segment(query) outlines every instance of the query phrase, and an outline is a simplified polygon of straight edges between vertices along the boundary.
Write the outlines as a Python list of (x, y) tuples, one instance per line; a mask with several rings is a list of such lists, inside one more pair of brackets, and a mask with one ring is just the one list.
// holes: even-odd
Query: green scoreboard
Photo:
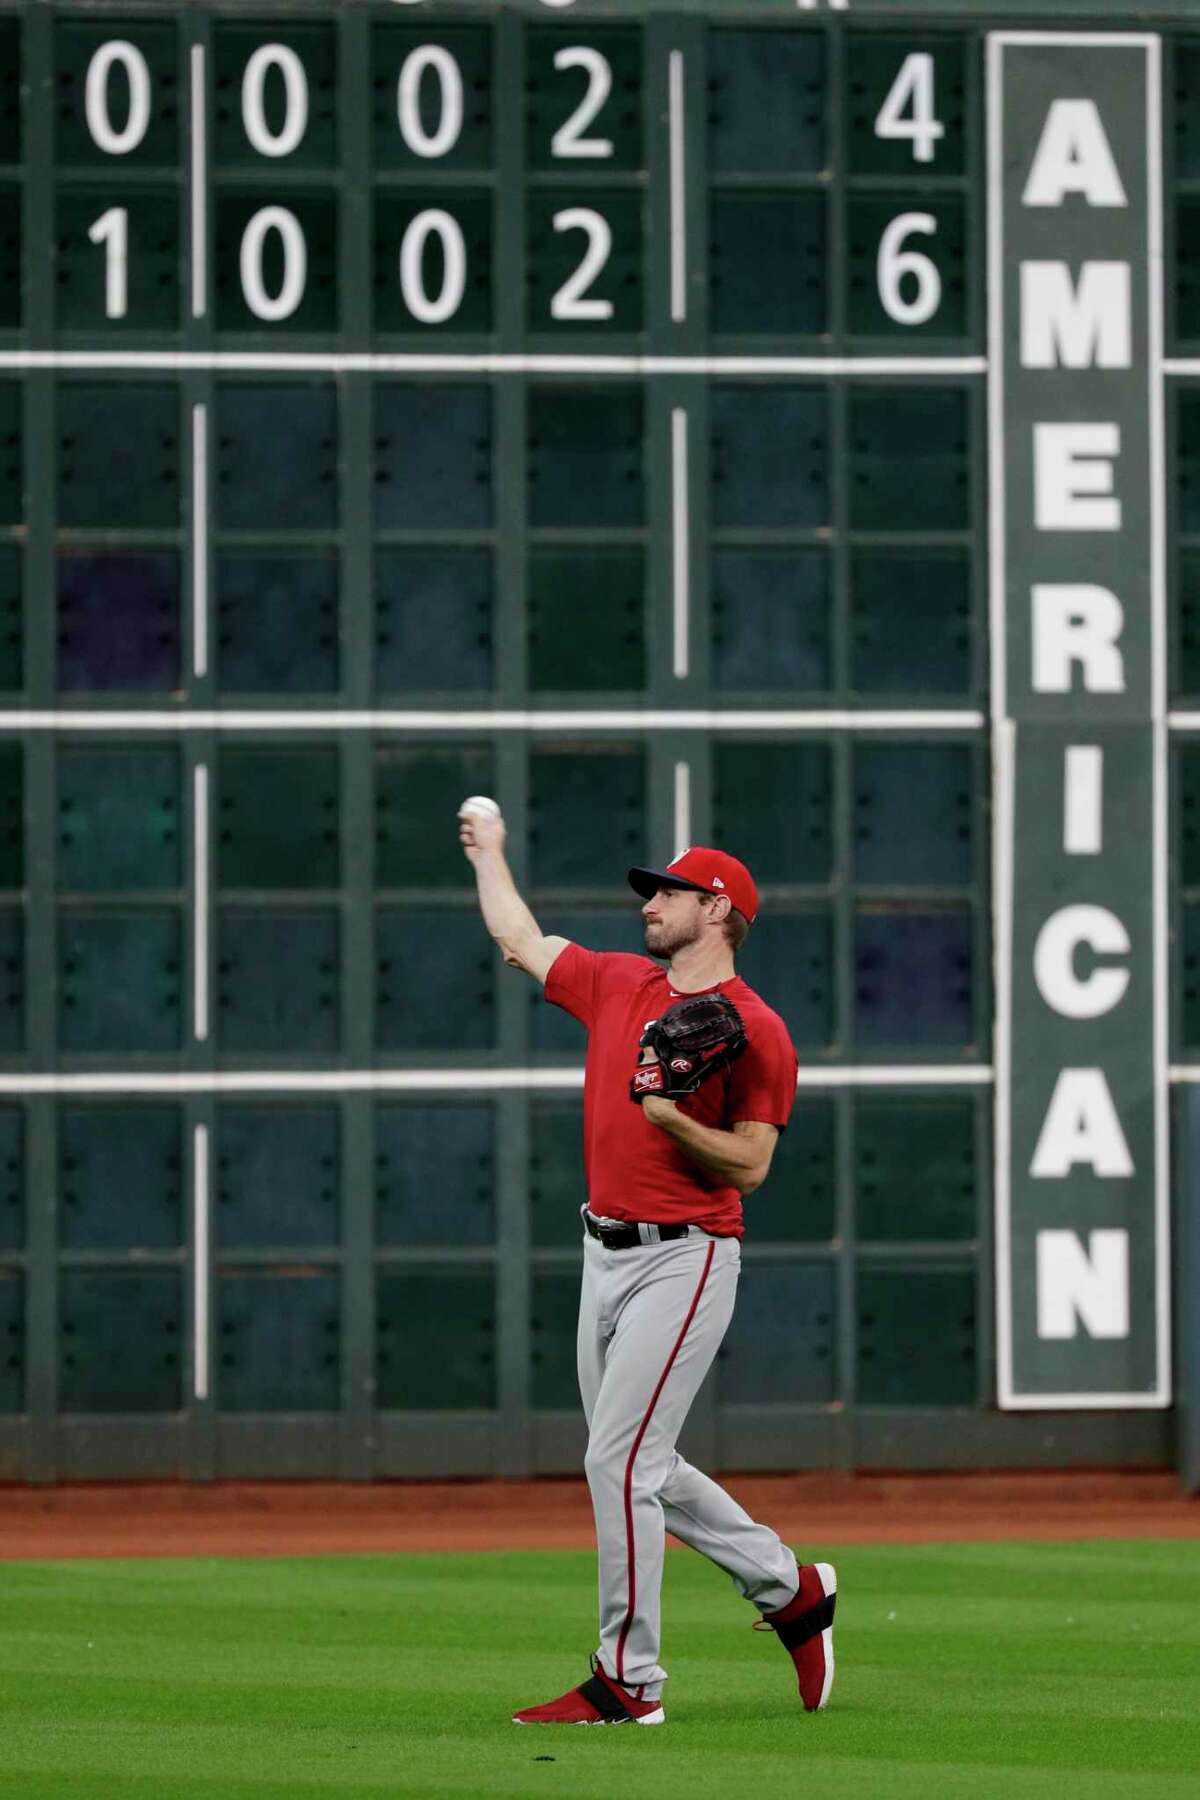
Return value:
[(244, 0), (0, 4), (0, 1476), (521, 1473), (574, 1468), (581, 1441), (573, 1367), (583, 1033), (501, 962), (482, 927), (454, 816), (464, 794), (497, 795), (514, 872), (543, 928), (603, 949), (642, 949), (625, 868), (712, 841), (745, 857), (765, 897), (738, 968), (787, 1019), (801, 1059), (796, 1114), (749, 1216), (740, 1312), (688, 1429), (701, 1460), (738, 1466), (998, 1463), (1200, 1460), (1192, 1399), (1175, 1434), (1171, 1323), (1200, 1342), (1171, 1296), (1171, 1211), (1189, 1242), (1200, 1057), (1200, 369), (1200, 21), (1182, 0), (1141, 29), (1126, 6), (883, 0)]

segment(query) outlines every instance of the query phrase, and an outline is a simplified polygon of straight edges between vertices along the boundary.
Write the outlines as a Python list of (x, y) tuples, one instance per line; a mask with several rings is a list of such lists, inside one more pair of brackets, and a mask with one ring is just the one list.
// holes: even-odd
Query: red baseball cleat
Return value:
[(831, 1564), (819, 1563), (799, 1567), (800, 1584), (796, 1596), (784, 1607), (755, 1622), (755, 1629), (773, 1629), (791, 1655), (797, 1674), (799, 1693), (808, 1712), (824, 1709), (835, 1677), (832, 1626), (836, 1603), (836, 1572)]
[(642, 1725), (657, 1725), (665, 1722), (665, 1714), (660, 1699), (644, 1701), (634, 1697), (635, 1690), (628, 1689), (606, 1675), (593, 1656), (593, 1674), (590, 1679), (552, 1702), (521, 1710), (513, 1715), (513, 1722), (521, 1724), (616, 1724), (632, 1722)]

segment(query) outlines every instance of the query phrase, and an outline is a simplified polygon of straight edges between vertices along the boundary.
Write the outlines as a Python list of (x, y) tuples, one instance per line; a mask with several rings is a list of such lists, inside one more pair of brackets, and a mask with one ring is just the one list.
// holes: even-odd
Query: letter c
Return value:
[(1097, 1018), (1113, 1009), (1122, 999), (1131, 977), (1128, 968), (1097, 968), (1085, 979), (1078, 978), (1074, 970), (1074, 954), (1080, 944), (1087, 944), (1098, 954), (1128, 954), (1131, 940), (1119, 919), (1104, 907), (1088, 904), (1077, 904), (1061, 908), (1044, 923), (1038, 935), (1033, 958), (1036, 983), (1045, 1002), (1062, 1016), (1077, 1019)]

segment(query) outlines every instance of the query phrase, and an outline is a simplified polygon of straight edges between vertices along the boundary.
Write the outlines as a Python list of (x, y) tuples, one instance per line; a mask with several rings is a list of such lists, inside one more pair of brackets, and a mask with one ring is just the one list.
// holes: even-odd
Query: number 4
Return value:
[(914, 160), (924, 162), (933, 161), (935, 143), (945, 135), (945, 126), (934, 115), (934, 61), (929, 52), (913, 52), (906, 57), (881, 107), (874, 124), (874, 133), (879, 139), (912, 140)]

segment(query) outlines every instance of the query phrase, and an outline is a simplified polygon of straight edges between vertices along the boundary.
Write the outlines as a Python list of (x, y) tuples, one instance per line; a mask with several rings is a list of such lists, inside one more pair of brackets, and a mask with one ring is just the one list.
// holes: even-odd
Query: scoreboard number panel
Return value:
[[(338, 118), (340, 29), (334, 22), (215, 18), (203, 66), (204, 119), (196, 132), (183, 35), (168, 21), (117, 16), (57, 20), (55, 28), (55, 322), (63, 331), (154, 335), (183, 328), (183, 295), (220, 336), (338, 335), (347, 122)], [(642, 27), (582, 21), (524, 28), (521, 89), (500, 91), (496, 26), (395, 23), (374, 18), (364, 82), (373, 191), (368, 272), (373, 329), (386, 336), (491, 337), (497, 329), (497, 146), (502, 129), (524, 140), (524, 331), (533, 338), (635, 339), (646, 333), (653, 260), (673, 255), (674, 201), (648, 184), (646, 132), (650, 53)], [(829, 48), (822, 30), (713, 26), (702, 66), (680, 51), (682, 81), (705, 81), (708, 180), (707, 280), (711, 332), (719, 339), (962, 340), (973, 335), (970, 146), (965, 43), (945, 35), (848, 34), (846, 100), (835, 122), (829, 90)], [(17, 267), (22, 225), (21, 192), (3, 157), (19, 152), (19, 106), (0, 92), (0, 267)], [(5, 281), (0, 329), (20, 327), (20, 282)], [(188, 184), (198, 184), (208, 232), (187, 231)], [(843, 300), (829, 266), (838, 245), (848, 259)]]
[(847, 329), (852, 337), (964, 339), (972, 333), (970, 195), (964, 184), (969, 158), (964, 47), (961, 41), (859, 34), (848, 41), (849, 97), (845, 126), (847, 185), (845, 225), (848, 257)]

